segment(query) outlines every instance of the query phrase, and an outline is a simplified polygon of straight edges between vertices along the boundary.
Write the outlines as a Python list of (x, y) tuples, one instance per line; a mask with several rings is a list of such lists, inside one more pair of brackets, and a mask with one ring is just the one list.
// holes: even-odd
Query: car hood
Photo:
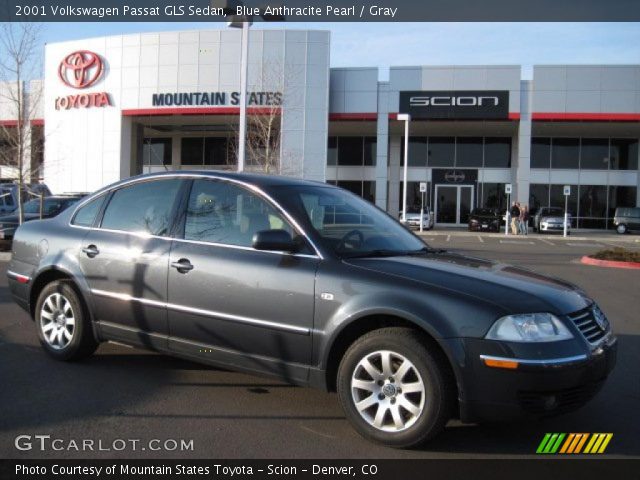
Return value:
[(349, 264), (361, 268), (423, 284), (434, 289), (442, 289), (455, 292), (464, 296), (474, 298), (479, 302), (488, 302), (500, 307), (508, 313), (538, 312), (543, 311), (558, 314), (568, 314), (585, 308), (592, 303), (585, 293), (573, 284), (519, 267), (454, 253), (442, 251), (418, 256), (400, 256), (376, 258), (363, 258), (344, 260)]
[(564, 221), (564, 217), (562, 216), (557, 216), (553, 215), (555, 216), (543, 216), (541, 217), (541, 221), (547, 221), (562, 222)]
[(500, 217), (497, 215), (485, 215), (475, 214), (471, 214), (470, 217), (471, 219), (486, 220), (498, 220)]

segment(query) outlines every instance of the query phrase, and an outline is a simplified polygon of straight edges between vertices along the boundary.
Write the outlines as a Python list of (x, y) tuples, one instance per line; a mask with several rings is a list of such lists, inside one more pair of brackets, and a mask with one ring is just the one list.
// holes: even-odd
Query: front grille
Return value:
[[(609, 323), (606, 318), (597, 305), (593, 304), (593, 305), (585, 309), (569, 315), (569, 317), (589, 343), (594, 344), (598, 343), (601, 339), (605, 337), (609, 330)], [(600, 326), (596, 320), (596, 315), (601, 315), (601, 318), (604, 318), (604, 329)]]
[(563, 413), (574, 410), (582, 406), (590, 400), (601, 388), (603, 382), (597, 382), (563, 390), (542, 392), (530, 391), (519, 391), (517, 395), (520, 404), (525, 411), (531, 414), (538, 415), (553, 415)]

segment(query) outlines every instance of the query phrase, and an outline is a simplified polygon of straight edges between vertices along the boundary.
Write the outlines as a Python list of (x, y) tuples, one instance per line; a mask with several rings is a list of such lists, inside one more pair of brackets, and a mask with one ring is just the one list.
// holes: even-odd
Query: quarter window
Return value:
[(248, 247), (252, 246), (254, 234), (259, 231), (275, 229), (284, 229), (293, 235), (293, 230), (277, 210), (261, 198), (250, 192), (233, 184), (219, 181), (205, 180), (195, 180), (190, 193), (186, 218), (184, 236), (186, 240), (200, 241)]
[(122, 188), (114, 193), (106, 209), (102, 222), (102, 228), (161, 236), (168, 235), (172, 220), (171, 213), (179, 190), (180, 180), (175, 179), (144, 182)]
[(96, 216), (102, 205), (105, 197), (104, 195), (99, 197), (92, 200), (80, 208), (76, 213), (72, 221), (73, 225), (89, 227), (93, 226)]

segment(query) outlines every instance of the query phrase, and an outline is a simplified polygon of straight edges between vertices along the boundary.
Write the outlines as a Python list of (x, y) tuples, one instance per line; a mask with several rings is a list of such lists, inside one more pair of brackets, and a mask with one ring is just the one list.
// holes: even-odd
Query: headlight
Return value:
[(497, 320), (491, 328), (485, 337), (486, 339), (519, 342), (552, 342), (565, 340), (573, 338), (572, 334), (557, 317), (549, 313), (531, 313), (506, 316)]

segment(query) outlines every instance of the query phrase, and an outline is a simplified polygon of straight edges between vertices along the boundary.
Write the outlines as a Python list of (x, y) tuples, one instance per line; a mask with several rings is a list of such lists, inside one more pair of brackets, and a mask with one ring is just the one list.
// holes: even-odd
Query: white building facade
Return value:
[[(411, 114), (408, 162), (408, 203), (413, 208), (422, 202), (436, 214), (436, 224), (463, 225), (473, 207), (506, 208), (506, 185), (512, 185), (511, 199), (536, 207), (564, 205), (563, 186), (570, 185), (569, 207), (576, 228), (610, 228), (615, 207), (640, 205), (640, 65), (572, 65), (534, 66), (532, 80), (522, 80), (521, 66), (416, 66), (391, 68), (388, 81), (380, 81), (378, 68), (330, 68), (330, 33), (323, 31), (250, 29), (248, 71), (248, 118), (274, 117), (278, 138), (278, 164), (267, 171), (332, 183), (357, 193), (397, 216), (401, 203), (404, 156), (403, 144), (404, 122), (396, 120), (399, 113)], [(232, 29), (122, 35), (46, 45), (42, 118), (32, 118), (34, 125), (44, 126), (44, 180), (54, 192), (90, 191), (131, 175), (167, 169), (235, 169), (240, 83), (241, 31)], [(247, 160), (249, 169), (265, 170), (264, 166)], [(419, 184), (428, 184), (423, 199)]]

